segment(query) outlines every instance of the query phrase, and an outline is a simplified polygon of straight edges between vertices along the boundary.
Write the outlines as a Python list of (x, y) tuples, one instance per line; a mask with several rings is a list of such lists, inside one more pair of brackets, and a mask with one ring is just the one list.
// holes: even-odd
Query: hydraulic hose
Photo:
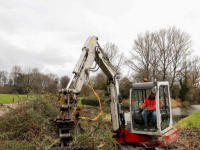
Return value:
[(93, 92), (97, 99), (99, 103), (99, 113), (97, 117), (96, 115), (96, 117), (92, 119), (87, 117), (80, 117), (81, 119), (86, 120), (94, 121), (98, 120), (98, 119), (100, 116), (102, 112), (102, 108), (99, 96), (98, 96), (93, 87), (89, 78), (88, 77), (89, 83), (88, 83), (86, 79), (86, 82), (88, 86)]

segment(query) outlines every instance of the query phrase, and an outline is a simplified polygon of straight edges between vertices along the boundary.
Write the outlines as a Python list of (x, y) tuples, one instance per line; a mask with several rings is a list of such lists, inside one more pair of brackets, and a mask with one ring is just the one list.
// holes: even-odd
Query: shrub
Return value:
[[(93, 98), (85, 98), (81, 99), (82, 106), (83, 105), (95, 106), (99, 106), (99, 103), (97, 99)], [(101, 104), (104, 104), (109, 105), (110, 104), (109, 100), (105, 99), (101, 99), (100, 97)]]

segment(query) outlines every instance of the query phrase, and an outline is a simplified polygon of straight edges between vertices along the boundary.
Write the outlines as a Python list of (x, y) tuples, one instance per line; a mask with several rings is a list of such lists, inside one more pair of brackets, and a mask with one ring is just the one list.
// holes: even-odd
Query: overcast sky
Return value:
[(14, 65), (18, 65), (25, 69), (26, 67), (37, 68), (43, 73), (52, 73), (56, 74), (60, 77), (67, 74), (70, 77), (77, 61), (81, 55), (82, 47), (88, 37), (94, 35), (99, 37), (99, 42), (102, 47), (107, 42), (113, 42), (118, 46), (120, 51), (124, 53), (127, 58), (129, 56), (129, 52), (132, 48), (134, 39), (136, 39), (137, 35), (148, 30), (153, 32), (160, 29), (174, 26), (189, 34), (193, 42), (192, 50), (194, 50), (193, 55), (200, 55), (200, 0), (119, 0), (46, 0), (0, 0), (0, 71), (5, 70), (10, 72)]

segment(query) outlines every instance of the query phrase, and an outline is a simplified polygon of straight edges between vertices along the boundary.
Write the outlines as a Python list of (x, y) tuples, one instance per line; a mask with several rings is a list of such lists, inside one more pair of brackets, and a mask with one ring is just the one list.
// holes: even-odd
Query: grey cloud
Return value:
[(39, 19), (38, 17), (48, 13), (48, 9), (47, 9), (43, 6), (32, 5), (27, 2), (15, 1), (9, 2), (11, 1), (7, 1), (0, 3), (0, 7), (2, 11), (0, 11), (0, 21), (1, 19), (0, 25), (0, 29), (1, 29), (9, 34), (12, 34), (21, 32), (21, 30), (26, 29), (28, 29), (29, 30), (38, 28), (38, 24), (40, 28), (40, 22), (38, 23), (37, 19)]
[(0, 28), (5, 31), (9, 33), (10, 34), (15, 32), (18, 31), (19, 24), (18, 23), (17, 19), (14, 17), (10, 15), (2, 13), (0, 13), (0, 21), (1, 19), (0, 24)]
[(1, 38), (0, 39), (0, 43), (1, 49), (0, 54), (0, 66), (1, 70), (5, 70), (10, 71), (13, 66), (16, 65), (21, 65), (33, 67), (39, 66), (40, 68), (42, 65), (35, 63), (35, 59), (34, 55), (27, 51), (16, 46), (11, 44), (5, 40)]
[[(58, 77), (65, 76), (66, 75), (70, 77), (72, 76), (72, 71), (74, 70), (70, 69), (70, 71), (67, 67), (66, 69), (66, 65), (64, 68), (64, 66), (60, 69), (56, 70), (52, 70), (47, 68), (44, 68), (40, 71), (45, 74), (52, 73), (58, 75)], [(56, 66), (55, 67), (56, 69)]]
[[(16, 9), (20, 9), (27, 8), (32, 10), (36, 13), (41, 14), (47, 13), (49, 11), (44, 7), (46, 6), (35, 5), (29, 1), (27, 0), (23, 2), (18, 0), (13, 0), (15, 1), (1, 1), (0, 8), (2, 9), (11, 10)], [(39, 4), (41, 4), (40, 2)]]
[[(44, 68), (47, 66), (55, 66), (55, 69), (56, 70), (58, 70), (56, 68), (62, 68), (59, 70), (65, 70), (65, 67), (64, 67), (67, 62), (74, 63), (76, 60), (76, 58), (74, 58), (72, 53), (68, 51), (65, 55), (60, 52), (59, 54), (59, 49), (55, 47), (51, 48), (47, 48), (45, 51), (37, 52), (27, 50), (23, 49), (11, 44), (7, 41), (1, 38), (0, 39), (0, 45), (1, 49), (0, 54), (0, 70), (3, 70), (10, 71), (11, 69), (14, 65), (18, 65), (24, 67), (39, 68), (37, 69), (45, 71)], [(54, 74), (58, 74), (55, 70)], [(47, 70), (46, 70), (47, 72), (49, 71)]]
[(36, 54), (36, 56), (35, 54), (37, 60), (41, 61), (43, 63), (51, 65), (59, 65), (63, 64), (67, 62), (74, 62), (74, 58), (73, 54), (69, 51), (67, 51), (67, 50), (63, 52), (64, 51), (59, 51), (58, 48), (54, 47), (49, 48), (51, 47), (47, 48), (46, 50)]
[[(80, 1), (80, 3), (81, 3), (89, 10), (98, 14), (106, 16), (116, 17), (116, 18), (121, 15), (127, 12), (128, 10), (133, 9), (134, 6), (135, 8), (136, 2), (132, 1), (133, 0), (121, 1), (112, 0), (108, 3), (107, 1), (101, 2), (103, 1)], [(102, 9), (103, 8), (105, 9)]]
[(191, 19), (192, 20), (196, 20), (200, 18), (200, 14), (199, 13), (194, 11), (195, 10), (192, 10), (188, 11), (188, 13), (184, 16), (187, 18)]

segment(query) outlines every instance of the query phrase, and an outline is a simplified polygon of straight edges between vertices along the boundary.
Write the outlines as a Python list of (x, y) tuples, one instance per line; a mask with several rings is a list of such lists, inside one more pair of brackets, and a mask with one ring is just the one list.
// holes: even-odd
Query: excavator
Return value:
[[(104, 51), (100, 46), (98, 42), (98, 37), (93, 36), (88, 38), (84, 45), (82, 49), (82, 53), (73, 71), (73, 75), (66, 88), (59, 91), (63, 98), (63, 102), (60, 108), (59, 114), (54, 120), (58, 129), (59, 144), (57, 145), (61, 148), (67, 147), (72, 139), (72, 134), (71, 136), (70, 130), (76, 130), (79, 125), (80, 127), (79, 121), (81, 118), (82, 108), (79, 106), (77, 106), (78, 97), (85, 82), (89, 78), (90, 71), (94, 71), (99, 68), (104, 72), (107, 77), (107, 83), (109, 88), (110, 94), (110, 106), (111, 112), (112, 130), (114, 134), (113, 138), (120, 144), (130, 144), (134, 146), (142, 146), (146, 148), (162, 145), (166, 146), (172, 143), (177, 139), (178, 135), (177, 129), (173, 126), (172, 119), (171, 101), (170, 100), (169, 83), (166, 81), (156, 81), (149, 82), (133, 83), (130, 87), (130, 94), (129, 98), (130, 102), (130, 111), (125, 113), (122, 107), (122, 98), (119, 89), (119, 76), (114, 66), (110, 62), (108, 57)], [(144, 102), (145, 98), (149, 96), (153, 89), (155, 93), (156, 107), (156, 123), (152, 123), (152, 117), (153, 116), (149, 115), (147, 120), (149, 124), (146, 126), (142, 117), (142, 111), (148, 111), (146, 110), (141, 110), (140, 107)]]

